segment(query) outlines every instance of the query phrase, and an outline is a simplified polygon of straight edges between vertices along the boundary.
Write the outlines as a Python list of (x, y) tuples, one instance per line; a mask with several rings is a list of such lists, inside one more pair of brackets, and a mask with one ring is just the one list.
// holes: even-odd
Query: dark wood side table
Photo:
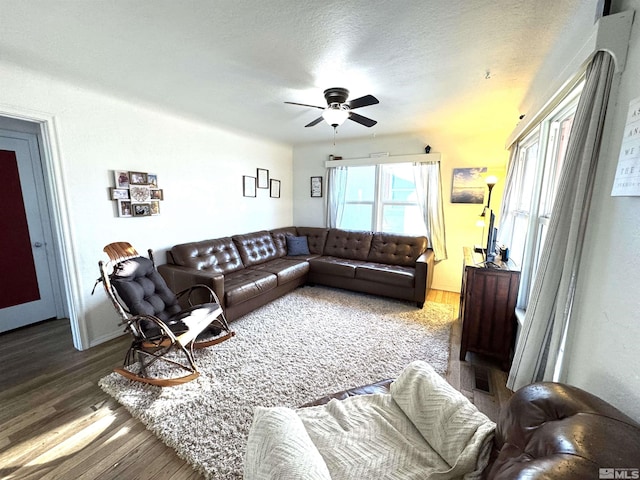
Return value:
[(461, 291), (460, 310), (462, 325), (462, 334), (460, 354), (460, 360), (465, 361), (467, 351), (475, 352), (498, 359), (503, 369), (508, 370), (510, 366), (516, 320), (515, 313), (520, 277), (520, 271), (510, 262), (502, 262), (499, 256), (491, 263), (484, 262), (483, 254), (475, 252), (472, 247), (464, 247), (464, 262)]

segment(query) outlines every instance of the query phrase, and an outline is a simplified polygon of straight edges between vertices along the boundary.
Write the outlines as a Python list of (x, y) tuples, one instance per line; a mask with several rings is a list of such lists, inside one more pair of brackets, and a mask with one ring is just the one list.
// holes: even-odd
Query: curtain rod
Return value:
[(441, 158), (441, 153), (433, 153), (425, 154), (421, 154), (395, 155), (389, 156), (354, 158), (338, 160), (329, 160), (325, 161), (325, 167), (328, 168), (342, 166), (362, 166), (395, 163), (424, 163), (439, 162)]

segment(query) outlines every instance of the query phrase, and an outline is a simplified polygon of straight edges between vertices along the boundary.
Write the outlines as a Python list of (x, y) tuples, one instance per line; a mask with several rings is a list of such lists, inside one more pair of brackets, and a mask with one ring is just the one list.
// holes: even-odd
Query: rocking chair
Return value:
[[(123, 367), (113, 370), (128, 379), (158, 386), (171, 386), (188, 382), (198, 377), (199, 373), (194, 358), (194, 350), (220, 343), (234, 336), (234, 332), (230, 330), (219, 300), (214, 291), (205, 285), (197, 285), (175, 294), (168, 287), (155, 267), (152, 251), (148, 250), (149, 258), (142, 257), (127, 241), (108, 244), (104, 249), (111, 260), (106, 264), (99, 262), (100, 277), (95, 284), (102, 283), (108, 296), (122, 320), (121, 324), (134, 338), (125, 358)], [(192, 292), (205, 289), (209, 295), (209, 303), (193, 305), (191, 301)], [(180, 298), (186, 300), (187, 308), (182, 309), (179, 303)], [(112, 267), (111, 273), (107, 275), (107, 265)], [(184, 375), (176, 374), (176, 370)]]

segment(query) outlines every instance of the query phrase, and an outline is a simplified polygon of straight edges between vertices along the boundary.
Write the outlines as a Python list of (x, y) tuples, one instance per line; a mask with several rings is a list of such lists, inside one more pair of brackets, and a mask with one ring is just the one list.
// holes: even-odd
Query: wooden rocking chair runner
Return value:
[[(213, 290), (204, 285), (196, 285), (175, 295), (167, 286), (164, 280), (156, 270), (151, 249), (148, 258), (141, 257), (127, 241), (108, 244), (104, 249), (110, 259), (111, 273), (107, 274), (107, 265), (99, 261), (100, 277), (95, 284), (102, 282), (107, 294), (126, 327), (134, 338), (125, 358), (123, 368), (115, 368), (116, 372), (130, 379), (159, 386), (168, 386), (182, 384), (197, 378), (199, 374), (192, 350), (220, 343), (236, 335), (229, 328), (219, 300)], [(193, 292), (204, 288), (209, 295), (209, 303), (193, 305), (190, 298)], [(185, 309), (180, 308), (179, 299), (184, 296), (187, 300), (189, 307)], [(185, 374), (181, 376), (170, 375), (164, 372), (177, 369)]]

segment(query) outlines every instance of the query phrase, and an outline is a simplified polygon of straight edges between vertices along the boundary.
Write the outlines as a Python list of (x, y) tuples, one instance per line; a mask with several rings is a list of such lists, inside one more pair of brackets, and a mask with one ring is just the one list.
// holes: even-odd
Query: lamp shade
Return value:
[(339, 107), (333, 107), (329, 106), (331, 107), (326, 108), (322, 114), (322, 116), (327, 123), (332, 126), (336, 127), (344, 123), (349, 116), (349, 112), (347, 109), (343, 109)]

